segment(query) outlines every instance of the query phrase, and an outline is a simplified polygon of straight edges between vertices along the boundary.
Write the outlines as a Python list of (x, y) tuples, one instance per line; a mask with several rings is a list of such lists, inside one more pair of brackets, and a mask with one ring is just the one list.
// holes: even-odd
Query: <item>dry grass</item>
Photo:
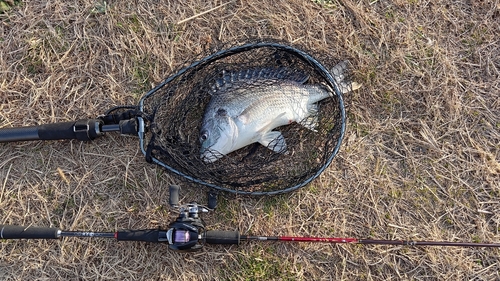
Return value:
[[(136, 103), (138, 98), (180, 64), (218, 42), (237, 42), (249, 37), (271, 37), (296, 42), (352, 61), (356, 78), (365, 86), (347, 98), (349, 116), (346, 139), (338, 156), (330, 168), (309, 186), (297, 192), (278, 197), (253, 199), (223, 198), (217, 211), (207, 216), (205, 221), (214, 229), (239, 229), (245, 233), (268, 235), (354, 236), (363, 238), (500, 242), (500, 5), (499, 1), (426, 1), (410, 0), (380, 1), (272, 1), (265, 5), (258, 1), (236, 1), (183, 23), (176, 23), (223, 4), (227, 1), (112, 1), (55, 1), (25, 1), (0, 16), (0, 127), (40, 124), (96, 116), (113, 105)], [(0, 246), (0, 279), (5, 280), (314, 280), (487, 280), (500, 279), (499, 250), (479, 248), (403, 247), (278, 243), (249, 243), (236, 247), (208, 246), (197, 254), (181, 254), (168, 251), (165, 246), (89, 239), (64, 239), (60, 241), (1, 241)], [(167, 186), (177, 182), (164, 171), (145, 162), (138, 149), (137, 139), (110, 135), (91, 143), (66, 141), (0, 144), (0, 223), (58, 227), (69, 230), (113, 231), (118, 229), (166, 226), (176, 215), (167, 209)], [(192, 200), (204, 201), (197, 188), (184, 186), (182, 194), (185, 203)]]

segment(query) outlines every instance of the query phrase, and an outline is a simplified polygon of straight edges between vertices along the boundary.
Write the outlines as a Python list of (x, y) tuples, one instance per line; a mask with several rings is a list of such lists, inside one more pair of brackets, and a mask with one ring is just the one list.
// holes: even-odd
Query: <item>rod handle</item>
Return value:
[(23, 226), (11, 225), (0, 225), (0, 239), (59, 239), (58, 231), (60, 230), (56, 228)]
[(150, 229), (146, 230), (125, 230), (119, 231), (115, 233), (115, 237), (117, 241), (138, 241), (158, 243), (159, 242), (167, 242), (166, 232), (156, 229)]
[(206, 243), (213, 244), (236, 244), (236, 245), (240, 244), (240, 235), (238, 231), (207, 231), (205, 235), (205, 239)]
[(51, 140), (74, 139), (85, 141), (92, 140), (102, 135), (101, 127), (102, 125), (102, 121), (97, 119), (84, 119), (76, 121), (55, 123), (36, 126), (21, 127), (13, 128), (4, 128), (0, 129), (0, 142), (13, 142), (20, 141), (43, 140)]

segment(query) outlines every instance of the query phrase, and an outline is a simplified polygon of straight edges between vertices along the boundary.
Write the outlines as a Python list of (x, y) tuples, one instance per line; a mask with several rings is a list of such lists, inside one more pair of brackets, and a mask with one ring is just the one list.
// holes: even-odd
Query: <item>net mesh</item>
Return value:
[[(167, 79), (145, 96), (141, 102), (141, 109), (149, 118), (148, 130), (143, 139), (143, 150), (149, 160), (161, 165), (180, 176), (212, 188), (236, 193), (257, 195), (283, 193), (296, 189), (308, 183), (322, 172), (329, 164), (338, 150), (342, 138), (345, 119), (342, 99), (337, 86), (327, 70), (308, 54), (292, 47), (275, 43), (259, 43), (230, 48), (201, 59), (186, 67)], [(210, 93), (213, 85), (226, 72), (236, 72), (249, 69), (268, 68), (285, 68), (308, 74), (309, 78), (305, 84), (321, 84), (331, 88), (333, 92), (332, 96), (318, 102), (318, 124), (315, 131), (311, 130), (300, 124), (295, 123), (273, 129), (282, 133), (287, 145), (287, 153), (277, 153), (258, 143), (252, 144), (231, 153), (212, 163), (206, 163), (200, 156), (201, 145), (199, 140), (202, 121), (207, 105), (212, 97)], [(329, 58), (327, 62), (333, 66), (338, 62)]]

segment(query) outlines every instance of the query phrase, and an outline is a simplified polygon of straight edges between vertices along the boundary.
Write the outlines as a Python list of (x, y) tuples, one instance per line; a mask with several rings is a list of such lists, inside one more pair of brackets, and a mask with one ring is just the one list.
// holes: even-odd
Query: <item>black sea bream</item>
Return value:
[[(261, 68), (259, 69), (251, 69), (235, 72), (225, 72), (211, 87), (211, 98), (205, 110), (200, 133), (201, 148), (200, 152), (203, 160), (208, 163), (214, 162), (225, 155), (253, 143), (257, 142), (278, 153), (286, 152), (286, 141), (280, 132), (272, 130), (278, 127), (296, 122), (314, 131), (317, 124), (317, 103), (333, 94), (326, 86), (318, 84), (307, 84), (308, 75), (286, 68)], [(334, 67), (333, 74), (338, 77), (343, 77), (345, 63)]]

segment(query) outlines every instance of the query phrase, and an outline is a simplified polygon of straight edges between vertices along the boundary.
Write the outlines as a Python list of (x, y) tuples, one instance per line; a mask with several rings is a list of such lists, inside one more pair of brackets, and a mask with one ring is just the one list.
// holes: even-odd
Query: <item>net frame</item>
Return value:
[[(308, 184), (316, 178), (330, 165), (340, 148), (345, 132), (346, 116), (343, 95), (339, 88), (335, 79), (325, 66), (308, 53), (297, 48), (286, 44), (274, 42), (256, 42), (228, 48), (214, 53), (198, 60), (182, 68), (174, 74), (167, 78), (143, 96), (139, 102), (138, 109), (145, 114), (138, 118), (139, 137), (141, 150), (148, 162), (154, 163), (181, 177), (197, 184), (200, 184), (209, 188), (234, 194), (257, 196), (282, 194), (296, 190)], [(266, 48), (281, 51), (295, 56), (314, 69), (321, 77), (323, 82), (329, 86), (334, 93), (339, 117), (336, 140), (334, 147), (327, 155), (323, 164), (317, 168), (315, 172), (300, 179), (297, 183), (277, 189), (273, 188), (266, 190), (259, 189), (255, 190), (245, 190), (245, 186), (236, 186), (229, 184), (220, 183), (215, 183), (208, 180), (198, 178), (189, 171), (180, 171), (180, 169), (173, 167), (152, 154), (150, 144), (153, 142), (154, 134), (150, 132), (155, 128), (151, 123), (152, 119), (147, 117), (150, 112), (147, 107), (147, 101), (162, 89), (180, 77), (191, 71), (199, 70), (217, 61), (249, 51)]]

